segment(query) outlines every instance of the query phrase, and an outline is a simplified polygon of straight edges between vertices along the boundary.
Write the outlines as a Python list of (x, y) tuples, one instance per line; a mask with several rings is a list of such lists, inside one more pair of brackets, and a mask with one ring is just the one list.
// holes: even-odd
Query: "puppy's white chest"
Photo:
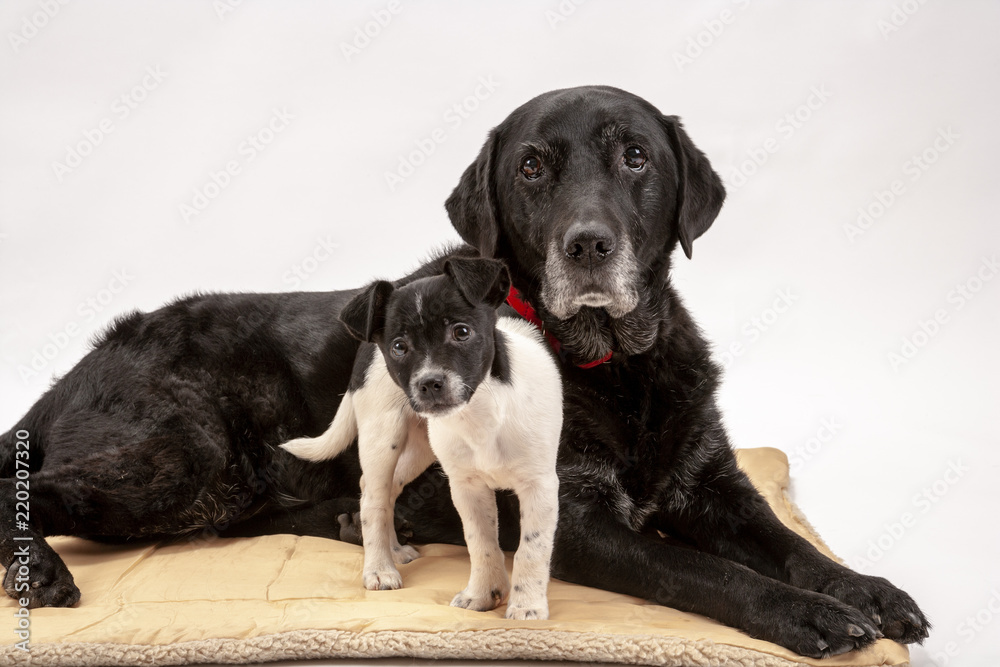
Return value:
[(460, 471), (465, 475), (474, 472), (491, 486), (507, 486), (510, 470), (515, 466), (517, 457), (506, 451), (499, 439), (498, 429), (480, 428), (461, 428), (465, 424), (443, 423), (434, 424), (432, 419), (428, 424), (429, 434), (433, 449), (445, 468), (453, 473)]

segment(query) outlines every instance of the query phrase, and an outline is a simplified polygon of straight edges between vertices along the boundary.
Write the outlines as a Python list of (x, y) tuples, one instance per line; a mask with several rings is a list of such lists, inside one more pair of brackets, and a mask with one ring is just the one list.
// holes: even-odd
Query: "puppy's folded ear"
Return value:
[(499, 229), (497, 202), (494, 179), (495, 159), (499, 141), (498, 132), (495, 128), (489, 136), (476, 160), (465, 170), (458, 184), (446, 201), (445, 206), (452, 224), (465, 242), (477, 248), (483, 257), (492, 257), (496, 254)]
[(496, 309), (505, 301), (510, 289), (511, 279), (507, 268), (500, 260), (477, 258), (462, 258), (456, 257), (448, 260), (444, 265), (444, 273), (452, 278), (460, 292), (472, 306), (482, 303)]
[(686, 256), (691, 259), (693, 242), (709, 228), (719, 213), (725, 198), (725, 189), (720, 178), (712, 168), (706, 155), (695, 146), (683, 128), (679, 118), (675, 116), (662, 116), (661, 121), (678, 162), (678, 174), (679, 180), (675, 222), (680, 242)]
[(341, 311), (339, 317), (351, 335), (364, 342), (373, 342), (376, 336), (380, 335), (385, 325), (385, 314), (389, 298), (394, 288), (390, 282), (380, 280), (373, 283), (349, 301)]

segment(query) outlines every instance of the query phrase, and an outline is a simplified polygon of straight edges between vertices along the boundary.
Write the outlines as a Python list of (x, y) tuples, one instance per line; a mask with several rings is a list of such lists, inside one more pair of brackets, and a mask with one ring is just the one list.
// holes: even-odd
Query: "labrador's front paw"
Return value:
[(823, 587), (822, 592), (858, 609), (874, 622), (885, 637), (904, 644), (922, 642), (928, 635), (930, 625), (923, 613), (911, 597), (884, 578), (866, 575), (847, 570), (844, 576), (839, 577)]

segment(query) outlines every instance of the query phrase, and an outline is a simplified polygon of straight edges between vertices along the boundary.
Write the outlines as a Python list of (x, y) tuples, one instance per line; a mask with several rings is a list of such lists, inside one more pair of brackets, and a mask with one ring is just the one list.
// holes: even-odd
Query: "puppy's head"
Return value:
[(531, 292), (548, 316), (547, 323), (578, 356), (600, 357), (610, 346), (628, 353), (639, 353), (651, 347), (662, 317), (671, 252), (678, 242), (690, 258), (694, 241), (709, 228), (722, 206), (725, 190), (704, 154), (695, 147), (676, 117), (663, 115), (646, 101), (618, 89), (598, 86), (552, 91), (527, 102), (493, 130), (476, 161), (467, 170), (446, 204), (452, 223), (466, 242), (479, 248), (481, 255), (507, 259), (519, 290)]
[(479, 385), (489, 374), (494, 362), (496, 310), (504, 301), (510, 288), (509, 274), (502, 262), (490, 259), (452, 258), (445, 263), (442, 275), (417, 280), (397, 289), (389, 282), (378, 280), (349, 302), (341, 312), (340, 318), (352, 335), (363, 341), (376, 343), (382, 352), (390, 375), (406, 394), (414, 410), (424, 416), (439, 416), (459, 410), (466, 405)]

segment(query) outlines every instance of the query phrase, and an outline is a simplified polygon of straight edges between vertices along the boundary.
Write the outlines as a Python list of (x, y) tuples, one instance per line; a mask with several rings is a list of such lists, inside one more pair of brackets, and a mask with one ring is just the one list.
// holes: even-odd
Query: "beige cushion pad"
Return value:
[[(502, 608), (484, 614), (448, 606), (454, 594), (464, 587), (470, 569), (466, 548), (436, 544), (419, 547), (422, 558), (401, 567), (403, 590), (367, 592), (361, 585), (362, 548), (317, 537), (273, 536), (126, 547), (103, 545), (76, 538), (52, 538), (51, 543), (72, 570), (83, 597), (76, 608), (31, 609), (29, 654), (13, 646), (15, 600), (0, 599), (0, 665), (162, 665), (204, 662), (245, 663), (284, 659), (382, 657), (575, 660), (680, 666), (903, 665), (909, 661), (906, 648), (884, 639), (869, 649), (822, 661), (808, 660), (770, 643), (756, 640), (707, 618), (652, 604), (640, 599), (553, 580), (549, 588), (550, 621), (505, 621)], [(787, 497), (788, 461), (778, 449), (740, 450), (738, 459), (784, 523), (833, 556)]]

